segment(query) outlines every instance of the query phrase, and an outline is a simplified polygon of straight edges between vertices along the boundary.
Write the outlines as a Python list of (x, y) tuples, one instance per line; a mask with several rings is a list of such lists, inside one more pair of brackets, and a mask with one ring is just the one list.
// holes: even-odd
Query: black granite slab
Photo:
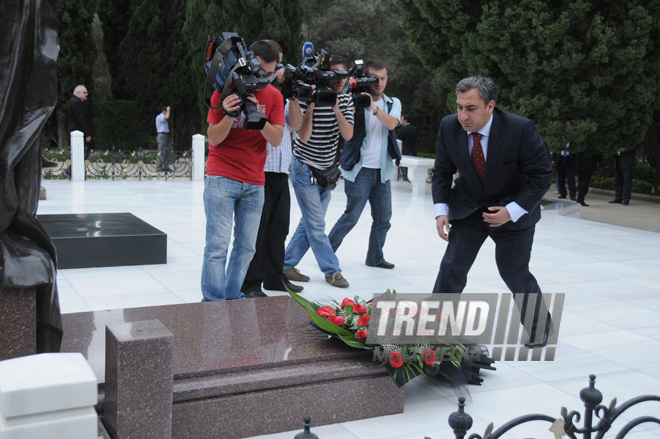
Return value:
[(59, 269), (137, 265), (162, 264), (167, 263), (167, 235), (163, 232), (130, 213), (92, 213), (88, 214), (66, 214), (38, 215), (38, 219), (51, 238), (57, 250), (58, 264)]

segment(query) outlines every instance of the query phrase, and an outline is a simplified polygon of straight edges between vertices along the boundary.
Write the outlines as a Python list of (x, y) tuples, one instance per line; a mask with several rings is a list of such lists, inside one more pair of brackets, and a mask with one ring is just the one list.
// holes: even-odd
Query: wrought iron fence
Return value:
[[(113, 180), (120, 179), (166, 179), (185, 178), (192, 179), (192, 150), (180, 151), (173, 151), (170, 160), (169, 169), (158, 171), (157, 166), (158, 153), (145, 151), (140, 148), (136, 151), (128, 151), (118, 150), (114, 147), (104, 152), (91, 151), (85, 161), (85, 174), (87, 180), (100, 179), (109, 179)], [(56, 163), (54, 167), (44, 168), (42, 173), (44, 179), (71, 179), (71, 160), (69, 151), (60, 151), (52, 154), (46, 154), (47, 158)]]
[[(603, 398), (602, 394), (595, 386), (595, 375), (591, 374), (589, 378), (589, 386), (581, 390), (579, 394), (580, 398), (584, 403), (584, 417), (576, 410), (569, 412), (565, 407), (561, 408), (559, 418), (541, 414), (529, 414), (510, 420), (493, 432), (493, 423), (488, 425), (483, 435), (472, 433), (468, 439), (498, 439), (516, 427), (529, 422), (540, 421), (550, 424), (549, 429), (556, 439), (560, 439), (566, 436), (572, 439), (602, 439), (609, 433), (613, 423), (627, 410), (641, 403), (652, 401), (660, 402), (660, 396), (654, 395), (643, 395), (631, 399), (618, 406), (616, 397), (611, 401), (608, 407), (600, 404)], [(458, 410), (449, 416), (449, 424), (453, 431), (456, 439), (464, 439), (472, 425), (472, 417), (464, 411), (465, 398), (461, 397), (458, 403)], [(654, 423), (660, 425), (660, 419), (656, 416), (639, 416), (629, 421), (611, 437), (622, 439), (636, 427), (646, 423)], [(595, 418), (600, 420), (595, 424)], [(582, 421), (582, 426), (577, 425)]]

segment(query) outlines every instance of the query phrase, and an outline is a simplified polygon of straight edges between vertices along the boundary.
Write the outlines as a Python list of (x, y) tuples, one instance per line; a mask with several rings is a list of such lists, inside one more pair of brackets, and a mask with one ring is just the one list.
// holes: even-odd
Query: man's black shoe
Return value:
[(560, 195), (559, 194), (558, 199), (564, 199), (566, 198), (566, 194), (562, 194), (564, 195)]
[(547, 325), (542, 340), (535, 340), (536, 337), (534, 328), (530, 337), (530, 342), (523, 345), (529, 349), (545, 347), (547, 345), (548, 341), (550, 335), (554, 334), (554, 325), (552, 321)]
[(292, 283), (288, 281), (283, 281), (285, 282), (279, 284), (273, 285), (268, 285), (264, 284), (264, 288), (268, 290), (279, 291), (287, 291), (286, 288), (296, 293), (303, 291), (304, 288), (301, 286), (293, 284)]
[(579, 204), (584, 207), (589, 207), (588, 203), (587, 205), (586, 202), (582, 201), (578, 201)]
[(392, 263), (388, 262), (384, 260), (384, 261), (379, 264), (374, 266), (374, 267), (386, 269), (392, 269), (396, 266)]
[(615, 199), (610, 201), (607, 203), (614, 204), (621, 204), (622, 202), (622, 200), (620, 199)]
[(268, 297), (264, 292), (259, 289), (260, 290), (254, 290), (246, 292), (244, 294), (246, 298), (257, 298)]
[(622, 204), (627, 206), (628, 204), (629, 206), (629, 200), (624, 200), (622, 203)]
[(570, 200), (572, 201), (576, 201), (576, 197), (574, 196), (570, 196)]

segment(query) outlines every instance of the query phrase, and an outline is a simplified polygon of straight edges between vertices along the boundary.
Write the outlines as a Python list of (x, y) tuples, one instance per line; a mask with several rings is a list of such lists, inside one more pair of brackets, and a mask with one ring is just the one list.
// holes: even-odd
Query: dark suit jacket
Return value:
[(85, 138), (92, 136), (92, 125), (88, 111), (82, 100), (75, 96), (73, 96), (68, 103), (68, 131), (69, 133), (76, 130), (83, 132)]
[(410, 124), (408, 124), (400, 128), (399, 134), (399, 138), (402, 142), (402, 154), (407, 155), (416, 156), (416, 140), (418, 132), (416, 127)]
[(635, 151), (641, 147), (641, 144), (637, 143), (638, 144), (630, 144), (625, 146), (625, 152), (621, 152), (620, 155), (617, 155), (615, 160), (614, 167), (620, 166), (623, 169), (630, 169), (634, 168), (635, 162)]
[[(474, 170), (469, 153), (467, 134), (458, 121), (456, 114), (444, 117), (440, 124), (436, 156), (432, 182), (433, 203), (447, 203), (449, 208), (449, 221), (463, 219), (481, 208), (496, 205), (502, 206), (514, 201), (528, 212), (515, 223), (510, 221), (501, 227), (513, 230), (533, 226), (540, 218), (540, 201), (550, 187), (552, 180), (552, 167), (546, 150), (536, 131), (535, 124), (530, 120), (501, 110), (496, 107), (493, 112), (493, 118), (487, 152), (485, 185), (481, 184)], [(452, 176), (458, 170), (460, 175), (452, 189)]]

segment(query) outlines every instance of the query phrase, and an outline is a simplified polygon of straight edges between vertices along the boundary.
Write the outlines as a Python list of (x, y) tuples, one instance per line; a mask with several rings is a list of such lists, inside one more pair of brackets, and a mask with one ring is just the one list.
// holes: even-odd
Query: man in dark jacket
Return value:
[(92, 139), (92, 125), (89, 113), (84, 103), (88, 96), (88, 91), (84, 85), (77, 85), (74, 90), (73, 95), (68, 104), (68, 132), (76, 131), (80, 131), (84, 134), (85, 144), (85, 149), (86, 151)]
[[(484, 241), (489, 237), (496, 243), (495, 256), (499, 273), (514, 296), (537, 299), (533, 318), (528, 347), (546, 346), (551, 326), (550, 316), (541, 310), (541, 290), (529, 268), (535, 225), (540, 219), (540, 202), (552, 183), (552, 167), (545, 147), (538, 135), (533, 121), (495, 108), (497, 93), (493, 80), (483, 77), (467, 77), (456, 85), (457, 114), (444, 117), (440, 123), (436, 156), (432, 182), (432, 194), (435, 207), (436, 225), (439, 236), (448, 243), (432, 293), (462, 293), (467, 281), (467, 275)], [(461, 173), (452, 186), (453, 177), (457, 170)], [(521, 322), (525, 322), (525, 310), (521, 309)]]

